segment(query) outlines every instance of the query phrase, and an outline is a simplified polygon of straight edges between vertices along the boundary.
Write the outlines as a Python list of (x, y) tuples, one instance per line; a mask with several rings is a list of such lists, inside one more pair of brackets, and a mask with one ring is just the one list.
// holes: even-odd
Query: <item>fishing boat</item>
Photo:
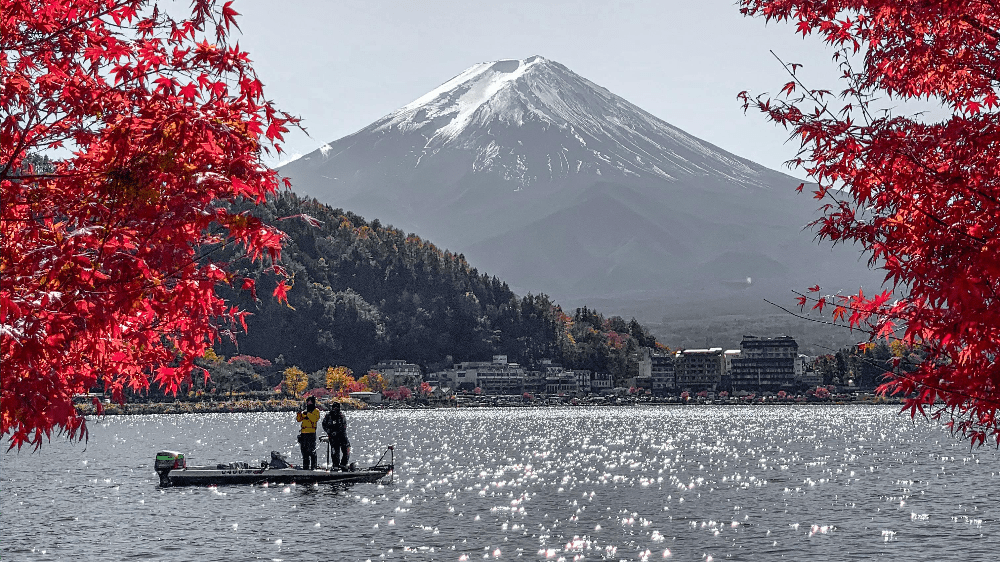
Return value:
[(261, 461), (259, 466), (252, 466), (244, 461), (206, 466), (187, 466), (184, 454), (176, 451), (161, 451), (156, 454), (155, 469), (160, 478), (160, 487), (210, 485), (248, 485), (268, 483), (280, 484), (289, 483), (345, 483), (378, 482), (391, 477), (394, 466), (394, 449), (389, 445), (377, 463), (365, 468), (358, 468), (354, 462), (347, 466), (333, 467), (305, 470), (290, 464), (278, 451), (272, 451), (270, 461)]

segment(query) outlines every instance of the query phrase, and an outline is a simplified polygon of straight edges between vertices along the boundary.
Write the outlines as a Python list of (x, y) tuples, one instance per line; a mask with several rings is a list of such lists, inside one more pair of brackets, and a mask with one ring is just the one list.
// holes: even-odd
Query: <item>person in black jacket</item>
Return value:
[(350, 456), (350, 443), (347, 436), (346, 425), (346, 419), (341, 410), (339, 402), (335, 401), (331, 403), (331, 407), (325, 416), (322, 423), (324, 430), (327, 434), (332, 452), (332, 463), (331, 468), (340, 467), (342, 470), (347, 468)]

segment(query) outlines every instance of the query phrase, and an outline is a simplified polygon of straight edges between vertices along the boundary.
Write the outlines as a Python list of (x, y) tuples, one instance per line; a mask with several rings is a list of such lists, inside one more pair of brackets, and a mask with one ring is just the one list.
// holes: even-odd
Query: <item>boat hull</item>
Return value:
[(168, 472), (161, 480), (161, 486), (236, 485), (248, 485), (268, 483), (280, 484), (295, 483), (299, 484), (316, 483), (345, 483), (376, 482), (388, 476), (392, 470), (391, 464), (352, 471), (303, 470), (292, 468), (273, 469), (269, 468), (228, 468), (190, 467)]

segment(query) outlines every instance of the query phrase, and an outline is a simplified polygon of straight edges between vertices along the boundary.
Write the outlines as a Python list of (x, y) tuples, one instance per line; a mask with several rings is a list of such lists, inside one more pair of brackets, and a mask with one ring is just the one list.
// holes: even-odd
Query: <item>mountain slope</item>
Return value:
[[(590, 311), (585, 318), (569, 316), (546, 296), (515, 295), (503, 281), (477, 271), (458, 255), (439, 249), (428, 241), (356, 215), (286, 193), (258, 205), (246, 200), (236, 203), (237, 210), (251, 212), (284, 231), (287, 237), (280, 261), (293, 279), (286, 304), (270, 298), (257, 299), (247, 291), (221, 289), (226, 297), (250, 311), (247, 331), (236, 338), (220, 338), (215, 351), (226, 356), (249, 354), (313, 372), (343, 364), (361, 375), (377, 362), (390, 357), (420, 364), (428, 373), (457, 362), (486, 360), (495, 355), (507, 355), (510, 361), (533, 367), (540, 359), (549, 359), (567, 367), (614, 373), (619, 379), (626, 375), (629, 354), (644, 346), (655, 346), (655, 340), (640, 324)], [(238, 257), (229, 247), (221, 258), (233, 259), (241, 274), (258, 277), (258, 294), (270, 294), (276, 282), (263, 266)], [(310, 215), (319, 226), (287, 217)]]
[(388, 222), (461, 253), (477, 268), (505, 277), (518, 292), (545, 292), (573, 306), (586, 304), (587, 299), (689, 295), (691, 303), (704, 299), (705, 288), (741, 292), (747, 276), (761, 289), (780, 293), (818, 283), (849, 288), (874, 281), (850, 250), (822, 251), (802, 229), (815, 215), (815, 200), (792, 193), (799, 180), (763, 167), (687, 134), (551, 60), (532, 58), (476, 64), (434, 90), (355, 133), (328, 144), (281, 169), (292, 180), (296, 192)]

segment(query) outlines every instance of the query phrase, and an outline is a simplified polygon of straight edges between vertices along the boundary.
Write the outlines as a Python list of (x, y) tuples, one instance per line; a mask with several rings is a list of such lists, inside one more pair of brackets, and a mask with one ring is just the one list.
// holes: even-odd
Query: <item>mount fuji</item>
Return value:
[(751, 162), (682, 131), (554, 61), (538, 57), (478, 63), (419, 98), (353, 134), (327, 144), (279, 170), (292, 180), (295, 192), (417, 234), (441, 246), (463, 254), (474, 267), (507, 281), (516, 292), (545, 292), (568, 307), (601, 302), (609, 312), (651, 321), (671, 310), (707, 311), (708, 303), (725, 303), (724, 313), (760, 308), (763, 298), (791, 301), (790, 291), (817, 283), (850, 291), (879, 282), (853, 248), (819, 246), (805, 225), (816, 217), (817, 201), (793, 191), (801, 181)]

